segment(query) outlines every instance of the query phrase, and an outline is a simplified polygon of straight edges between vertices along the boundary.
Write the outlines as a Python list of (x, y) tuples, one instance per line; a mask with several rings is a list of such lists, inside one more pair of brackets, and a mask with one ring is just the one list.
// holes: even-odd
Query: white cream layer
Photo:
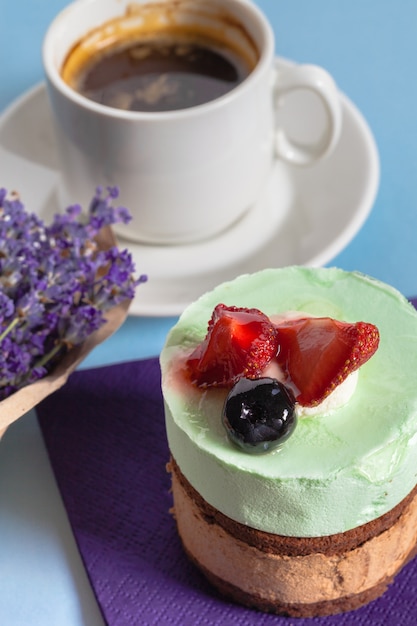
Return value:
[[(395, 289), (368, 277), (335, 269), (290, 268), (267, 270), (223, 284), (187, 308), (171, 332), (161, 355), (162, 383), (165, 402), (167, 435), (170, 449), (184, 475), (206, 501), (236, 521), (264, 531), (291, 536), (321, 536), (342, 532), (377, 518), (398, 504), (417, 484), (417, 312)], [(376, 324), (380, 332), (380, 345), (376, 353), (360, 370), (355, 392), (348, 403), (328, 414), (300, 419), (295, 432), (278, 452), (255, 457), (236, 449), (229, 443), (221, 424), (221, 414), (225, 393), (221, 390), (200, 391), (186, 384), (178, 374), (182, 361), (194, 346), (204, 338), (212, 309), (220, 302), (236, 306), (257, 307), (270, 316), (282, 311), (293, 310), (352, 322), (365, 321)]]

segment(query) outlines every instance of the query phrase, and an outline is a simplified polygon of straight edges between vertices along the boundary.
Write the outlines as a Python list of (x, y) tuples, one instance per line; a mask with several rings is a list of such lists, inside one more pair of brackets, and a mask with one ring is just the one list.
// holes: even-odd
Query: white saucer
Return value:
[[(326, 264), (347, 245), (359, 230), (372, 208), (379, 184), (379, 158), (373, 137), (359, 110), (341, 93), (344, 118), (342, 136), (338, 146), (331, 156), (311, 168), (293, 169), (277, 161), (261, 199), (237, 224), (217, 238), (187, 246), (163, 246), (141, 245), (121, 240), (119, 245), (128, 247), (134, 258), (138, 273), (148, 273), (149, 281), (139, 287), (130, 311), (134, 315), (178, 315), (191, 301), (220, 282), (244, 273), (268, 267), (277, 267), (293, 264), (319, 266)], [(27, 208), (45, 217), (60, 209), (58, 202), (59, 171), (49, 107), (44, 85), (38, 85), (15, 101), (0, 118), (0, 187), (18, 190)], [(289, 63), (280, 59), (277, 64)]]

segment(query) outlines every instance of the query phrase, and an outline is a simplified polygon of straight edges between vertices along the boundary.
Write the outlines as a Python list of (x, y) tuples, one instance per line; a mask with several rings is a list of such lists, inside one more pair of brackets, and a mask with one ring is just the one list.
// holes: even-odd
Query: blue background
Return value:
[[(331, 263), (348, 270), (357, 269), (392, 284), (408, 296), (417, 295), (417, 184), (416, 142), (417, 138), (417, 2), (413, 0), (351, 0), (343, 2), (332, 0), (257, 0), (258, 4), (269, 18), (275, 31), (277, 54), (299, 62), (315, 63), (324, 66), (334, 77), (339, 87), (362, 112), (374, 135), (380, 153), (381, 181), (374, 207), (366, 223), (354, 239)], [(0, 624), (56, 626), (102, 624), (88, 586), (49, 467), (34, 415), (31, 413), (9, 429), (0, 446)], [(63, 0), (24, 0), (17, 2), (1, 0), (0, 11), (1, 34), (0, 55), (0, 113), (28, 88), (43, 80), (41, 57), (42, 40), (49, 22), (67, 3)], [(155, 319), (130, 317), (118, 333), (89, 357), (84, 366), (138, 358), (158, 354), (167, 332), (176, 318)], [(0, 186), (7, 186), (0, 172)]]
[[(380, 156), (381, 178), (379, 191), (372, 211), (364, 226), (354, 239), (331, 263), (348, 270), (358, 269), (391, 284), (408, 296), (417, 295), (417, 248), (414, 241), (417, 228), (417, 158), (416, 154), (417, 126), (416, 116), (417, 96), (417, 3), (413, 0), (404, 0), (400, 3), (389, 0), (352, 0), (345, 2), (330, 0), (259, 0), (255, 3), (265, 12), (274, 27), (277, 54), (299, 62), (316, 63), (326, 68), (334, 77), (339, 87), (362, 112), (375, 137)], [(62, 0), (26, 0), (17, 4), (1, 0), (2, 42), (0, 56), (0, 112), (26, 90), (43, 79), (41, 49), (44, 33), (50, 21), (67, 3)], [(144, 355), (157, 353), (174, 318), (158, 320), (145, 318), (132, 320), (128, 326), (128, 334), (135, 333), (137, 341), (127, 340), (123, 356), (136, 358), (141, 350)], [(107, 347), (96, 351), (87, 364), (103, 361)], [(116, 341), (124, 342), (125, 333), (121, 332)], [(143, 342), (147, 335), (150, 341)]]

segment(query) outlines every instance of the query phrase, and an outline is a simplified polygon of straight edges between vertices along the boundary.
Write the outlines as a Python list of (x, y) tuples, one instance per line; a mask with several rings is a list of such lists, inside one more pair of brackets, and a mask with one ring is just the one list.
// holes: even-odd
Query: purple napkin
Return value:
[(367, 606), (350, 613), (330, 617), (298, 620), (263, 614), (233, 604), (219, 597), (184, 556), (169, 509), (171, 505), (170, 482), (165, 466), (169, 456), (165, 434), (158, 360), (152, 359), (75, 372), (65, 386), (47, 399), (38, 408), (39, 419), (51, 461), (81, 555), (106, 622), (110, 626), (163, 625), (180, 626), (247, 626), (254, 625), (311, 626), (315, 625), (332, 626), (416, 626), (417, 558), (408, 564), (385, 595)]

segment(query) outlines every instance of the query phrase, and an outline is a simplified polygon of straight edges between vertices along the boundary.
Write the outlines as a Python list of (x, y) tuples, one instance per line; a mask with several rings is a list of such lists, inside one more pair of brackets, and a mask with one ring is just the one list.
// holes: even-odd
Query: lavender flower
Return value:
[(35, 215), (28, 213), (17, 197), (8, 198), (6, 190), (0, 188), (0, 400), (28, 384), (46, 375), (63, 353), (82, 342), (106, 321), (105, 312), (126, 299), (132, 299), (137, 286), (146, 281), (146, 276), (134, 277), (135, 270), (130, 252), (114, 247), (106, 251), (100, 250), (95, 238), (103, 227), (120, 222), (127, 223), (131, 217), (125, 208), (112, 206), (118, 195), (118, 189), (113, 187), (106, 190), (98, 188), (91, 202), (87, 218), (83, 222), (83, 213), (79, 204), (68, 207), (64, 214), (56, 215), (49, 226)]

